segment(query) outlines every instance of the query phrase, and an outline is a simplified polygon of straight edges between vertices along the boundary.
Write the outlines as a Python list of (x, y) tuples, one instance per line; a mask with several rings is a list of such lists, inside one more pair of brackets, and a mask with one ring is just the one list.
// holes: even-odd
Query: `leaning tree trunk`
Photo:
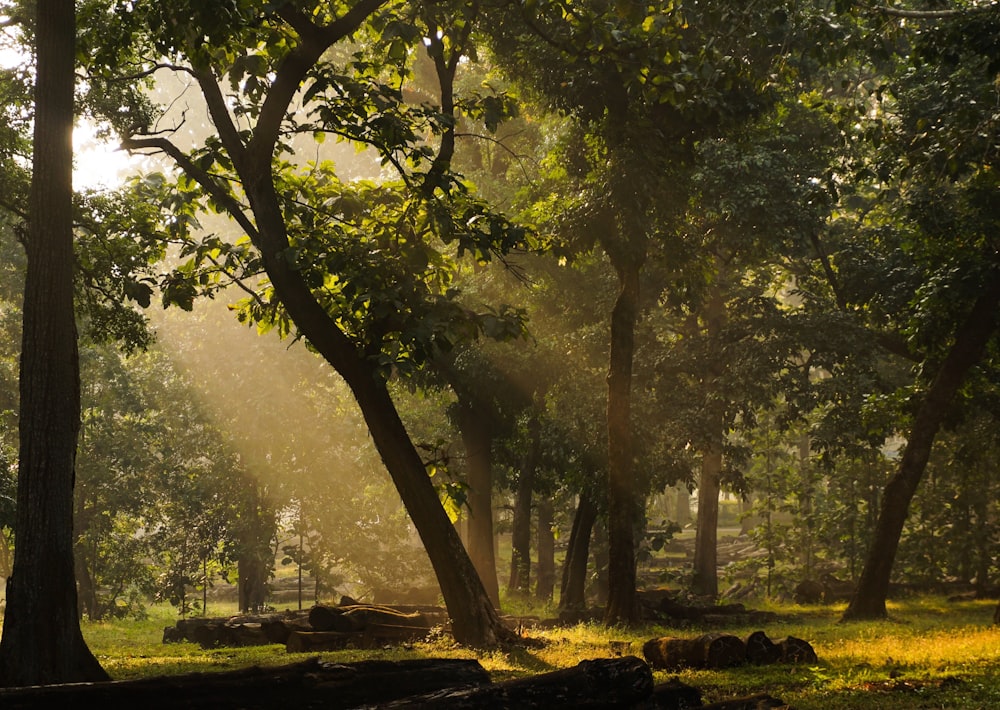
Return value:
[(910, 503), (924, 472), (936, 434), (969, 370), (980, 361), (987, 345), (997, 328), (997, 310), (1000, 305), (1000, 272), (994, 274), (956, 334), (954, 342), (938, 370), (916, 415), (897, 470), (886, 485), (873, 540), (855, 594), (843, 616), (847, 620), (884, 618), (887, 614), (885, 604), (894, 560)]
[(54, 0), (36, 5), (35, 39), (37, 52), (34, 125), (34, 146), (24, 305), (20, 379), (19, 452), (14, 570), (8, 581), (2, 639), (0, 643), (0, 684), (7, 686), (42, 685), (67, 682), (102, 680), (109, 678), (87, 647), (79, 626), (73, 552), (73, 496), (76, 450), (80, 424), (80, 391), (78, 354), (73, 301), (72, 141), (74, 82), (75, 9), (72, 0)]
[(468, 534), (468, 553), (494, 606), (500, 609), (499, 592), (499, 583), (496, 569), (495, 542), (493, 519), (493, 503), (492, 442), (491, 417), (480, 409), (476, 403), (459, 395), (459, 426), (466, 453), (468, 494), (467, 501), (469, 513)]
[(609, 592), (605, 613), (605, 624), (631, 624), (638, 619), (634, 525), (636, 514), (636, 497), (630, 410), (635, 328), (638, 316), (641, 258), (620, 257), (614, 260), (620, 284), (620, 291), (612, 312), (607, 412), (609, 464), (608, 477)]
[(374, 442), (430, 558), (452, 621), (452, 631), (459, 643), (487, 647), (513, 635), (503, 624), (443, 507), (388, 392), (385, 375), (343, 331), (312, 292), (301, 271), (288, 259), (290, 244), (282, 209), (272, 175), (272, 160), (286, 110), (313, 65), (332, 43), (351, 33), (377, 4), (362, 2), (331, 32), (308, 35), (283, 61), (273, 81), (266, 106), (246, 143), (230, 114), (222, 89), (210, 67), (193, 68), (220, 140), (239, 175), (252, 217), (213, 178), (171, 145), (155, 138), (126, 142), (131, 147), (158, 147), (167, 151), (192, 179), (197, 180), (250, 236), (276, 294), (297, 329), (346, 382), (359, 405)]
[(581, 493), (574, 517), (563, 566), (559, 606), (560, 610), (583, 609), (586, 605), (586, 585), (590, 538), (597, 518), (597, 508), (590, 496)]

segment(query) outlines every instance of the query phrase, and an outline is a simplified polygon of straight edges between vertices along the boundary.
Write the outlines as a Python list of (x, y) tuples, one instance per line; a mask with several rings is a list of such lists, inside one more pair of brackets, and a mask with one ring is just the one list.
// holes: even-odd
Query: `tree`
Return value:
[(873, 540), (854, 597), (844, 615), (845, 620), (885, 617), (885, 602), (896, 552), (910, 504), (928, 462), (935, 437), (976, 367), (986, 356), (998, 328), (997, 310), (1000, 305), (1000, 264), (997, 260), (996, 238), (998, 182), (991, 164), (998, 150), (996, 121), (985, 121), (981, 106), (996, 101), (996, 32), (1000, 25), (1000, 11), (959, 13), (918, 35), (890, 91), (899, 108), (887, 107), (899, 119), (892, 124), (877, 122), (872, 129), (887, 140), (882, 171), (896, 167), (892, 193), (905, 196), (902, 223), (912, 225), (916, 238), (904, 242), (904, 248), (924, 271), (923, 282), (914, 293), (912, 330), (922, 370), (909, 402), (907, 439), (896, 471), (886, 485)]
[[(389, 375), (421, 366), (435, 350), (480, 333), (499, 320), (493, 313), (485, 320), (454, 303), (447, 260), (428, 244), (435, 235), (483, 261), (521, 241), (524, 234), (484, 208), (447, 169), (454, 150), (455, 77), (476, 18), (474, 5), (402, 8), (380, 0), (364, 0), (331, 16), (323, 4), (314, 8), (252, 3), (232, 9), (228, 3), (194, 3), (168, 7), (138, 5), (126, 22), (149, 18), (156, 23), (155, 43), (177, 69), (196, 81), (218, 134), (189, 154), (165, 137), (141, 132), (124, 140), (129, 149), (165, 152), (184, 172), (171, 198), (176, 214), (192, 215), (191, 199), (228, 214), (245, 232), (249, 240), (233, 245), (214, 238), (187, 245), (192, 259), (166, 278), (165, 300), (188, 306), (201, 285), (231, 278), (231, 269), (240, 270), (239, 279), (267, 275), (244, 305), (242, 316), (287, 335), (293, 328), (342, 375), (360, 406), (375, 444), (428, 551), (460, 642), (488, 646), (508, 636), (443, 508), (422, 461), (398, 415), (386, 384)], [(399, 171), (396, 183), (341, 183), (328, 163), (301, 172), (279, 157), (293, 148), (284, 138), (289, 131), (304, 136), (338, 135), (378, 150), (384, 164)], [(411, 43), (425, 44), (441, 86), (440, 107), (408, 107), (403, 104), (400, 85), (408, 74), (405, 63)], [(371, 46), (351, 57), (337, 46), (360, 32), (370, 38)], [(436, 155), (421, 137), (424, 129), (441, 137)], [(301, 98), (311, 113), (293, 111), (292, 100), (305, 88)], [(170, 227), (180, 233), (189, 225), (175, 217)], [(236, 89), (227, 103), (225, 80)], [(220, 24), (219, 12), (231, 18)]]
[(20, 380), (20, 433), (15, 554), (12, 575), (8, 582), (6, 610), (0, 648), (0, 682), (5, 685), (37, 685), (61, 682), (105, 680), (109, 678), (87, 647), (79, 627), (73, 559), (73, 488), (77, 440), (80, 424), (79, 366), (73, 299), (72, 131), (74, 115), (75, 9), (72, 0), (55, 0), (37, 5), (35, 26), (36, 76), (33, 153), (29, 227), (25, 246), (27, 255)]
[[(581, 4), (568, 13), (561, 3), (536, 3), (526, 6), (522, 25), (496, 23), (494, 53), (556, 109), (569, 113), (587, 135), (585, 164), (574, 192), (579, 196), (566, 207), (581, 228), (576, 238), (588, 245), (597, 243), (606, 254), (618, 278), (618, 295), (610, 314), (610, 346), (607, 371), (608, 517), (611, 586), (605, 617), (607, 624), (636, 621), (634, 526), (640, 510), (633, 444), (632, 394), (637, 325), (642, 308), (643, 273), (651, 254), (678, 252), (677, 235), (689, 196), (695, 144), (751, 117), (766, 104), (765, 75), (774, 51), (769, 38), (785, 34), (787, 16), (765, 7), (746, 8), (733, 4), (670, 3), (667, 11), (639, 4), (619, 8), (598, 2)], [(741, 35), (732, 27), (762, 27), (761, 33)]]

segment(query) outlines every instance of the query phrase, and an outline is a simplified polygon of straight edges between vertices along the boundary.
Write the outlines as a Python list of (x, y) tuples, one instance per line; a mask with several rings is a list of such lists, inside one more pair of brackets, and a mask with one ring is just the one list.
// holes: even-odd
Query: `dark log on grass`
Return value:
[(767, 694), (760, 694), (716, 702), (700, 706), (700, 710), (770, 710), (789, 709), (789, 706), (781, 700)]
[(732, 667), (746, 662), (746, 649), (742, 640), (732, 635), (713, 633), (693, 639), (687, 639), (666, 637), (648, 640), (643, 647), (643, 655), (652, 667), (673, 670), (684, 668), (709, 669), (718, 669)]
[(781, 650), (781, 661), (785, 663), (816, 663), (818, 659), (814, 649), (809, 642), (789, 635), (787, 638), (777, 642)]
[(746, 660), (746, 648), (743, 641), (737, 637), (729, 634), (713, 633), (699, 637), (697, 641), (703, 650), (704, 667), (710, 669), (719, 669), (732, 667), (744, 664)]
[(347, 648), (361, 648), (363, 645), (364, 631), (345, 632), (333, 631), (320, 631), (316, 632), (300, 631), (290, 631), (286, 643), (286, 652), (291, 653), (310, 653), (339, 650)]
[(417, 627), (429, 630), (433, 624), (426, 615), (420, 612), (403, 612), (391, 607), (371, 605), (358, 605), (334, 607), (318, 605), (309, 610), (309, 622), (315, 631), (362, 631), (370, 624), (381, 624), (395, 626), (406, 626)]
[(697, 688), (687, 685), (676, 679), (656, 685), (650, 697), (644, 701), (632, 706), (632, 710), (689, 710), (702, 707), (702, 700), (701, 693)]
[(648, 640), (643, 646), (642, 652), (647, 663), (653, 668), (671, 670), (678, 670), (684, 668), (700, 668), (702, 662), (700, 653), (694, 639), (670, 637), (662, 637)]
[[(653, 691), (652, 672), (643, 661), (633, 656), (620, 658), (583, 661), (574, 667), (525, 678), (461, 690), (457, 689), (444, 690), (401, 699), (393, 702), (379, 704), (378, 708), (441, 708), (487, 710), (496, 710), (542, 708), (548, 709), (597, 708), (632, 708), (648, 699)], [(376, 707), (371, 703), (364, 707)]]
[(289, 636), (292, 631), (310, 631), (312, 628), (307, 617), (301, 618), (275, 619), (261, 623), (261, 628), (264, 634), (270, 643), (281, 644), (286, 644)]
[(0, 689), (0, 706), (7, 710), (49, 707), (138, 707), (144, 710), (156, 710), (240, 708), (270, 710), (277, 708), (323, 708), (334, 710), (357, 707), (367, 703), (378, 705), (401, 698), (450, 687), (484, 685), (490, 682), (488, 674), (477, 661), (461, 659), (422, 659), (398, 661), (367, 661), (343, 664), (326, 663), (311, 659), (297, 664), (271, 668), (256, 667), (234, 671), (192, 674), (101, 683), (85, 683), (23, 688)]
[(776, 663), (780, 661), (782, 657), (782, 647), (777, 644), (768, 637), (764, 631), (755, 631), (745, 639), (746, 655), (747, 662), (756, 665), (767, 665)]

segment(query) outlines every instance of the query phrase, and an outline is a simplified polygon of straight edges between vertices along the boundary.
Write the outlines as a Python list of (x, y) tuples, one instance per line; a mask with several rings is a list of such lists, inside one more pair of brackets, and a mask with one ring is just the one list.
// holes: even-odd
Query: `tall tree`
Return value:
[(970, 396), (969, 376), (990, 352), (1000, 323), (1000, 264), (997, 236), (1000, 183), (993, 166), (1000, 149), (1000, 129), (991, 108), (998, 101), (997, 73), (1000, 69), (997, 34), (1000, 29), (1000, 9), (990, 8), (953, 13), (943, 20), (929, 16), (938, 23), (902, 43), (909, 51), (888, 87), (891, 100), (880, 105), (882, 112), (867, 134), (882, 139), (878, 163), (880, 195), (903, 232), (902, 249), (920, 273), (909, 303), (908, 344), (921, 369), (909, 393), (905, 422), (906, 442), (896, 471), (886, 486), (872, 543), (854, 597), (844, 615), (847, 620), (885, 617), (885, 602), (896, 553), (910, 503), (923, 476), (936, 435), (964, 389)]
[(20, 378), (20, 434), (15, 553), (12, 575), (8, 581), (6, 610), (0, 648), (0, 681), (5, 685), (36, 685), (63, 682), (104, 680), (109, 678), (87, 647), (79, 627), (73, 557), (73, 491), (77, 440), (80, 424), (80, 390), (78, 353), (73, 298), (73, 248), (72, 135), (74, 116), (75, 10), (73, 0), (55, 0), (36, 4), (35, 42), (36, 56), (33, 169), (31, 186)]
[[(213, 280), (201, 267), (228, 281), (235, 267), (244, 278), (267, 277), (244, 305), (243, 316), (287, 335), (292, 329), (335, 368), (348, 384), (369, 426), (372, 438), (427, 549), (460, 642), (487, 646), (509, 637), (440, 501), (423, 463), (399, 416), (387, 386), (388, 376), (418, 369), (438, 350), (488, 330), (500, 320), (492, 313), (488, 323), (456, 303), (447, 257), (430, 246), (434, 237), (457, 244), (459, 253), (485, 260), (517, 243), (524, 234), (487, 210), (449, 170), (455, 143), (455, 76), (469, 43), (477, 12), (475, 3), (406, 6), (386, 0), (363, 0), (347, 6), (252, 3), (181, 3), (175, 6), (135, 3), (132, 17), (152, 18), (157, 27), (156, 48), (171, 57), (171, 67), (195, 79), (217, 133), (191, 154), (153, 130), (131, 136), (125, 143), (130, 149), (166, 152), (184, 172), (170, 200), (174, 206), (193, 198), (232, 217), (249, 238), (233, 246), (214, 238), (186, 247), (193, 258), (166, 279), (166, 300), (188, 305), (200, 286)], [(349, 184), (340, 182), (329, 162), (301, 170), (281, 157), (293, 151), (288, 135), (303, 137), (338, 135), (377, 151), (384, 165), (398, 172), (395, 182)], [(439, 106), (407, 107), (400, 88), (409, 75), (406, 60), (415, 44), (429, 54), (440, 89)], [(363, 33), (370, 46), (352, 55), (342, 46)], [(436, 150), (423, 141), (428, 133), (440, 138)], [(301, 112), (294, 102), (298, 97), (307, 107)], [(174, 218), (172, 228), (186, 227)]]
[[(665, 8), (643, 4), (578, 3), (568, 12), (562, 2), (525, 4), (523, 24), (496, 22), (495, 51), (500, 62), (522, 77), (557, 109), (570, 114), (587, 136), (583, 169), (566, 212), (575, 212), (576, 240), (601, 246), (617, 276), (618, 292), (609, 317), (610, 341), (607, 371), (608, 533), (610, 549), (610, 586), (605, 622), (626, 624), (637, 619), (634, 525), (642, 508), (633, 447), (632, 392), (637, 326), (643, 306), (643, 272), (652, 253), (677, 251), (676, 236), (690, 193), (693, 148), (698, 141), (753, 116), (766, 102), (764, 84), (776, 45), (770, 41), (785, 34), (787, 14), (773, 13), (767, 3), (749, 9), (735, 3), (667, 3)], [(762, 27), (759, 33), (734, 32), (733, 27)]]

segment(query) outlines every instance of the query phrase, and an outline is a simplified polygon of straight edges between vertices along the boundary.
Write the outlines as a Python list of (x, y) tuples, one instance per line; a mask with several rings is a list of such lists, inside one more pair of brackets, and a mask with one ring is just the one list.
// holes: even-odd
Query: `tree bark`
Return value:
[(75, 12), (73, 0), (53, 0), (37, 4), (33, 174), (31, 187), (20, 377), (19, 454), (16, 522), (16, 541), (12, 576), (8, 579), (3, 631), (0, 641), (0, 684), (7, 686), (102, 680), (108, 677), (87, 647), (79, 627), (73, 551), (73, 496), (76, 450), (80, 424), (79, 361), (73, 299), (72, 149), (75, 43)]
[(630, 409), (635, 330), (639, 305), (639, 280), (642, 258), (613, 258), (620, 283), (620, 291), (612, 312), (607, 411), (609, 464), (608, 477), (609, 588), (605, 616), (605, 624), (630, 624), (638, 620), (634, 526), (636, 512), (636, 498)]
[(537, 551), (538, 559), (535, 598), (544, 602), (551, 602), (554, 593), (555, 575), (555, 563), (554, 559), (555, 545), (555, 538), (553, 530), (553, 521), (554, 513), (552, 500), (548, 497), (542, 497), (537, 507)]
[(533, 492), (538, 453), (538, 425), (536, 417), (532, 417), (529, 427), (529, 439), (521, 463), (521, 468), (516, 490), (512, 524), (512, 550), (510, 576), (508, 586), (508, 593), (527, 596), (530, 586), (531, 501)]
[[(248, 480), (244, 482), (246, 494), (241, 503), (242, 510), (239, 531), (239, 546), (237, 562), (237, 582), (239, 611), (244, 614), (262, 612), (265, 608), (269, 592), (268, 583), (273, 568), (274, 550), (272, 543), (275, 532), (275, 516), (265, 499), (264, 492), (256, 481)], [(207, 588), (209, 579), (204, 581)]]
[(699, 481), (697, 521), (692, 589), (697, 594), (715, 598), (718, 594), (717, 551), (718, 508), (722, 459), (722, 453), (720, 449), (706, 451), (703, 455)]
[[(723, 405), (718, 383), (720, 375), (719, 368), (715, 363), (707, 363), (704, 384), (705, 405), (709, 429), (703, 451), (699, 485), (697, 526), (692, 586), (695, 593), (714, 598), (718, 595), (717, 544), (718, 512), (723, 455), (722, 451), (725, 432)], [(706, 336), (711, 340), (719, 337), (725, 317), (725, 306), (718, 278), (712, 287), (705, 310)]]
[(872, 543), (854, 596), (843, 615), (843, 620), (879, 619), (887, 616), (885, 604), (894, 560), (910, 503), (925, 470), (937, 432), (969, 370), (981, 360), (987, 345), (997, 329), (997, 310), (1000, 305), (1000, 271), (994, 273), (963, 323), (958, 327), (954, 342), (938, 369), (914, 420), (897, 470), (886, 485)]
[(582, 609), (587, 605), (585, 595), (590, 539), (597, 516), (597, 508), (590, 496), (584, 493), (580, 495), (573, 522), (563, 566), (559, 606), (559, 610)]
[(496, 567), (493, 515), (492, 429), (491, 425), (492, 417), (472, 399), (459, 394), (459, 426), (466, 453), (469, 515), (468, 530), (468, 549), (470, 557), (494, 606), (500, 609), (499, 584)]

